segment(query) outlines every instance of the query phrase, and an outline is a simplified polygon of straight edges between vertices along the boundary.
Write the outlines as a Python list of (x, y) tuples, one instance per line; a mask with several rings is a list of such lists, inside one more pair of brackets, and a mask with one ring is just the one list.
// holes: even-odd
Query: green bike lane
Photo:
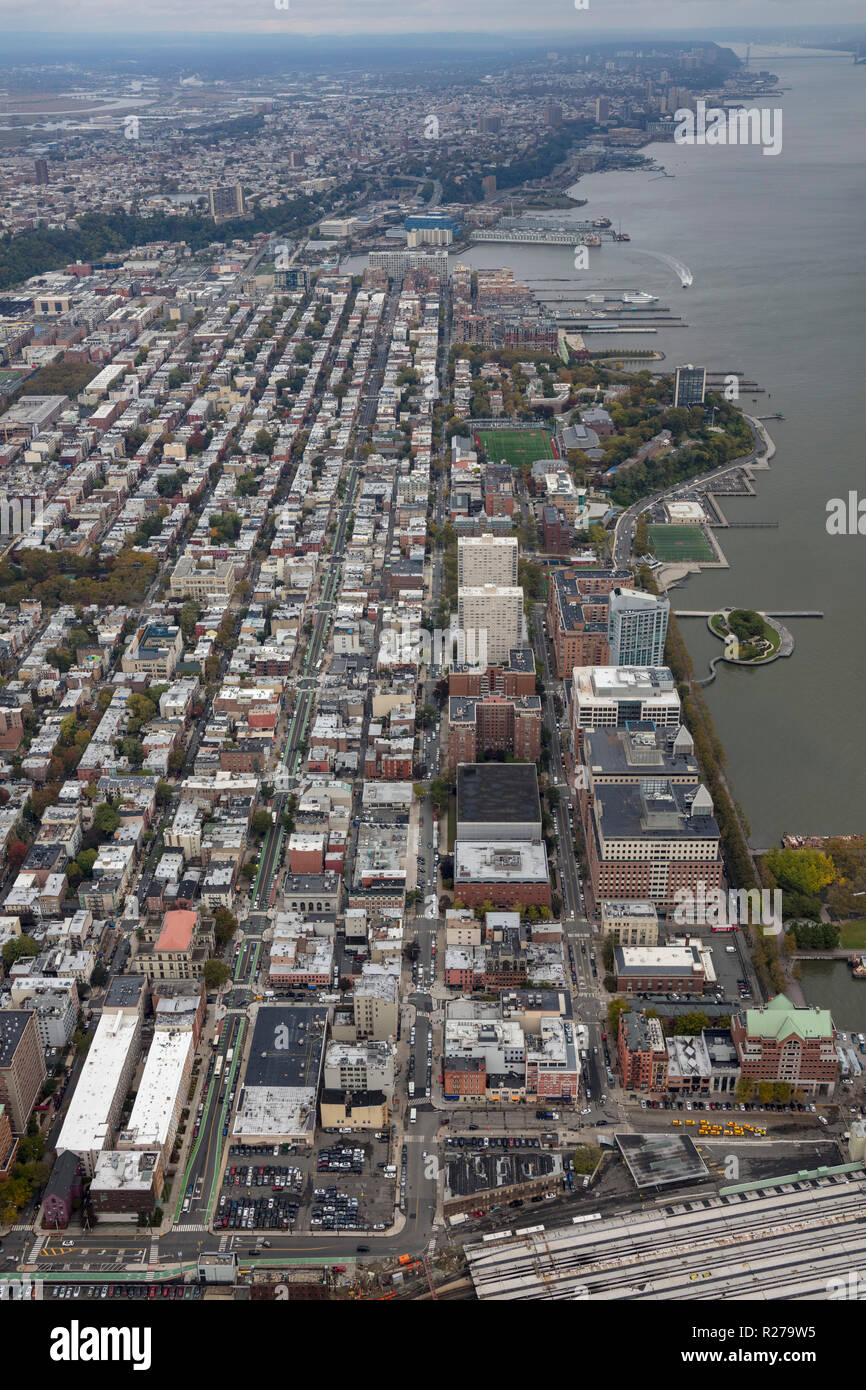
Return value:
[[(206, 1224), (209, 1224), (216, 1196), (221, 1166), (222, 1130), (226, 1125), (230, 1106), (229, 1097), (234, 1089), (234, 1083), (238, 1073), (246, 1025), (246, 1019), (240, 1017), (238, 1029), (230, 1046), (234, 1049), (230, 1071), (220, 1076), (213, 1075), (209, 1086), (202, 1126), (189, 1154), (181, 1183), (173, 1220), (178, 1224), (193, 1169), (200, 1155), (203, 1144), (207, 1141), (209, 1150), (215, 1139), (217, 1143), (214, 1176), (206, 1211)], [(225, 1086), (225, 1098), (211, 1124), (204, 1124), (205, 1120), (211, 1119), (211, 1107), (214, 1095), (218, 1096), (220, 1086)]]

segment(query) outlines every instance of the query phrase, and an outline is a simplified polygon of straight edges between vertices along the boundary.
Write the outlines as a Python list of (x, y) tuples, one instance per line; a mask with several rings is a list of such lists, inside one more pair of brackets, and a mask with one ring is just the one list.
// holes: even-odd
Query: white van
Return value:
[(414, 1107), (410, 1109), (409, 1120), (410, 1124), (415, 1124), (417, 1120), (417, 1111)]

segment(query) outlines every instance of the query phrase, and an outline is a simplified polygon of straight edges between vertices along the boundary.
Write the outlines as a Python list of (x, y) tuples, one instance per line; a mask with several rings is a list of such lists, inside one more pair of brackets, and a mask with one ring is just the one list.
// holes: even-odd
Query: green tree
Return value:
[(204, 964), (203, 976), (207, 989), (213, 989), (221, 987), (229, 978), (229, 969), (223, 961), (216, 959), (210, 959)]
[(189, 599), (181, 608), (179, 618), (179, 624), (184, 640), (189, 642), (200, 615), (200, 605)]
[(618, 997), (611, 1000), (608, 1005), (607, 1014), (608, 1032), (612, 1034), (614, 1038), (618, 1035), (620, 1015), (625, 1012), (629, 1012), (631, 1007), (628, 1001), (622, 998)]
[(257, 835), (262, 836), (266, 834), (272, 825), (271, 813), (267, 810), (263, 808), (254, 813), (251, 823), (252, 830)]
[(108, 802), (103, 802), (96, 807), (94, 815), (94, 827), (103, 838), (112, 835), (119, 825), (121, 818), (115, 809)]
[(709, 1016), (700, 1011), (693, 1011), (677, 1017), (674, 1029), (674, 1036), (692, 1036), (700, 1034), (703, 1030), (709, 1028), (710, 1024)]
[(219, 908), (214, 912), (215, 938), (218, 945), (224, 946), (229, 942), (238, 928), (238, 918), (226, 908)]
[(814, 896), (835, 879), (836, 872), (833, 860), (824, 852), (811, 849), (776, 848), (764, 856), (764, 863), (783, 889), (787, 888), (806, 895)]
[(578, 1146), (573, 1153), (573, 1165), (575, 1173), (583, 1175), (588, 1175), (594, 1172), (602, 1156), (601, 1148), (594, 1145), (587, 1144)]
[(179, 775), (185, 765), (186, 753), (184, 747), (171, 749), (168, 759), (168, 771), (170, 775), (175, 776)]
[(5, 942), (2, 949), (2, 956), (3, 964), (7, 971), (14, 965), (17, 960), (23, 957), (37, 956), (39, 952), (39, 946), (35, 939), (26, 933), (12, 938)]
[(87, 849), (80, 851), (74, 862), (78, 865), (83, 876), (87, 878), (92, 877), (93, 867), (98, 857), (98, 852), (94, 849)]
[(140, 740), (134, 737), (128, 736), (121, 741), (121, 750), (124, 756), (134, 767), (140, 767), (144, 759), (144, 749)]

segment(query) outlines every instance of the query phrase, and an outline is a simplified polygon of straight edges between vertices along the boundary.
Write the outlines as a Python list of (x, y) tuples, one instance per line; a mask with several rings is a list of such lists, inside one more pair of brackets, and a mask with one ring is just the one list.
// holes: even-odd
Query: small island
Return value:
[(751, 667), (768, 664), (778, 658), (791, 656), (794, 648), (794, 638), (788, 630), (774, 619), (754, 610), (739, 608), (718, 610), (707, 618), (708, 627), (725, 645), (725, 652), (709, 660), (710, 674), (695, 684), (706, 685), (715, 680), (717, 664), (722, 660), (733, 665)]
[(734, 663), (755, 665), (774, 659), (780, 653), (785, 629), (773, 620), (754, 610), (739, 608), (722, 610), (712, 615), (709, 620), (709, 628), (726, 643), (724, 659)]

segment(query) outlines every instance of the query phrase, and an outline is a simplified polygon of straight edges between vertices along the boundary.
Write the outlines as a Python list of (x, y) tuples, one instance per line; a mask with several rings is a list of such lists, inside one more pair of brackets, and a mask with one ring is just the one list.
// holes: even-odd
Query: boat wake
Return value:
[(679, 278), (683, 288), (691, 286), (694, 278), (689, 268), (671, 256), (666, 254), (639, 248), (631, 247), (632, 250), (649, 256), (667, 265)]

